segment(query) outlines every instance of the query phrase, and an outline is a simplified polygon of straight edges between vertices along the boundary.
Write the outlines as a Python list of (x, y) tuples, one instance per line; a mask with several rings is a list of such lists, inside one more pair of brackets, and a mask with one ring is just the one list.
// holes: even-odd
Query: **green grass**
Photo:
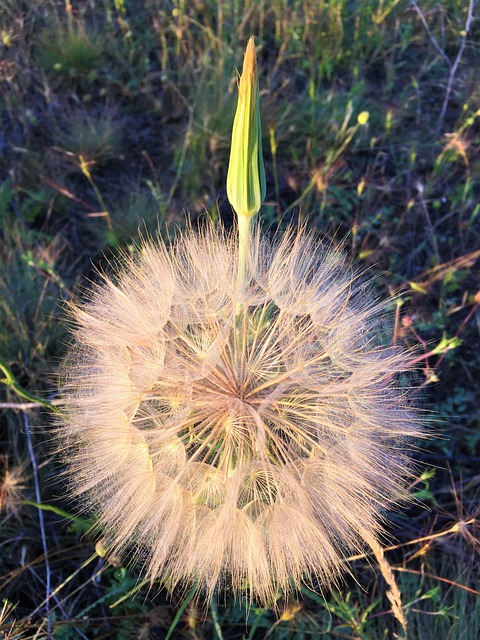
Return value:
[[(344, 240), (355, 262), (375, 269), (380, 294), (401, 293), (396, 339), (419, 348), (419, 368), (414, 382), (419, 402), (435, 415), (435, 436), (418, 451), (418, 479), (414, 489), (422, 502), (392, 516), (390, 534), (399, 547), (386, 553), (400, 587), (411, 639), (475, 640), (480, 632), (478, 497), (478, 465), (480, 460), (478, 290), (480, 231), (480, 92), (478, 80), (480, 23), (467, 0), (408, 2), (404, 0), (276, 0), (270, 3), (229, 1), (97, 0), (69, 4), (61, 0), (3, 0), (0, 15), (0, 358), (8, 364), (20, 385), (34, 395), (55, 400), (55, 371), (69, 339), (61, 309), (111, 256), (129, 248), (144, 220), (149, 231), (166, 230), (207, 213), (231, 225), (233, 215), (224, 190), (235, 101), (235, 72), (250, 34), (257, 37), (267, 197), (262, 213), (266, 228), (305, 218), (334, 243)], [(351, 561), (352, 574), (338, 593), (305, 594), (298, 602), (277, 602), (279, 614), (225, 599), (204, 612), (181, 594), (139, 583), (138, 569), (120, 558), (107, 561), (74, 506), (66, 501), (61, 473), (50, 446), (51, 415), (4, 385), (0, 387), (1, 470), (0, 475), (0, 595), (7, 602), (0, 626), (6, 638), (48, 638), (46, 592), (53, 638), (181, 638), (358, 638), (369, 640), (392, 637), (399, 630), (386, 596), (387, 588), (375, 559)], [(368, 110), (369, 123), (357, 127), (357, 116)], [(447, 530), (446, 535), (415, 541)]]

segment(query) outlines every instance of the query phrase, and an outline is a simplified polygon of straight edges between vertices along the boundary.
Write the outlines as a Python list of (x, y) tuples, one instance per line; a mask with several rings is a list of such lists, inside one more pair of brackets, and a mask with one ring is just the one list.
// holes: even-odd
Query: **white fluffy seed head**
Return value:
[(384, 335), (385, 307), (374, 302), (364, 281), (353, 274), (340, 251), (322, 246), (316, 235), (292, 229), (274, 244), (254, 235), (246, 284), (238, 287), (236, 238), (208, 224), (202, 232), (185, 231), (168, 248), (161, 242), (146, 242), (112, 278), (104, 277), (85, 304), (72, 308), (76, 324), (73, 343), (64, 367), (65, 408), (57, 434), (73, 493), (98, 515), (100, 526), (113, 551), (132, 552), (151, 579), (162, 578), (171, 586), (193, 584), (208, 594), (223, 586), (267, 604), (281, 591), (286, 594), (306, 581), (321, 585), (336, 580), (344, 568), (346, 554), (362, 547), (366, 536), (376, 536), (381, 529), (383, 511), (401, 498), (410, 467), (403, 451), (406, 438), (419, 435), (418, 424), (398, 386), (398, 375), (407, 367), (408, 354), (390, 346)]

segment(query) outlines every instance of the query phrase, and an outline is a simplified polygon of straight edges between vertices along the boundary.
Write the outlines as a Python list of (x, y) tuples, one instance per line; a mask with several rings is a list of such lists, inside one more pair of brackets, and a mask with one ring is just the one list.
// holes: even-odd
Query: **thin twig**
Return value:
[[(383, 548), (384, 553), (419, 543), (433, 540), (455, 533), (459, 533), (462, 527), (466, 527), (477, 522), (476, 518), (472, 518), (461, 523), (461, 525), (457, 522), (448, 529), (440, 532), (431, 534), (402, 543), (386, 547)], [(345, 561), (350, 562), (366, 558), (369, 553), (362, 553), (347, 557)]]
[(428, 23), (423, 13), (419, 7), (415, 0), (411, 0), (411, 4), (412, 4), (421, 20), (430, 39), (435, 48), (441, 56), (445, 60), (451, 70), (452, 65), (449, 58), (437, 42), (435, 37), (429, 28)]
[(428, 23), (422, 11), (415, 0), (411, 0), (411, 3), (421, 20), (430, 39), (434, 47), (441, 56), (446, 62), (449, 68), (449, 76), (444, 98), (434, 139), (439, 139), (441, 130), (450, 98), (456, 73), (464, 52), (465, 47), (473, 16), (474, 0), (469, 0), (468, 13), (459, 49), (453, 64), (445, 52), (440, 46), (428, 25)]
[(435, 136), (435, 140), (439, 138), (440, 133), (448, 105), (452, 88), (456, 73), (466, 45), (466, 41), (471, 24), (474, 4), (473, 0), (469, 0), (469, 4), (467, 18), (461, 43), (457, 55), (453, 64), (450, 68), (450, 72), (446, 91), (439, 119)]
[[(44, 404), (39, 402), (18, 403), (8, 402), (0, 403), (0, 409), (11, 409), (21, 411), (26, 411), (44, 406)], [(56, 406), (60, 405), (63, 401), (57, 400), (50, 401), (52, 406)]]
[[(50, 598), (53, 598), (57, 604), (57, 606), (64, 619), (62, 622), (66, 621), (71, 624), (72, 622), (67, 613), (63, 607), (60, 601), (56, 596), (58, 589), (50, 594)], [(42, 579), (32, 567), (28, 567), (35, 578), (45, 586), (45, 583)], [(75, 626), (73, 627), (79, 636), (85, 640), (89, 640), (78, 627)], [(39, 610), (45, 605), (45, 601), (38, 608), (29, 615), (31, 619), (36, 613)], [(77, 570), (80, 571), (83, 565)]]
[[(38, 513), (44, 557), (46, 573), (46, 601), (45, 606), (47, 621), (47, 628), (48, 638), (51, 638), (50, 602), (51, 577), (46, 536), (43, 510), (38, 508)], [(36, 502), (41, 505), (41, 498), (38, 474), (38, 467), (36, 462), (30, 428), (26, 411), (23, 412), (25, 432), (27, 440), (28, 449), (32, 466), (35, 490)]]
[(394, 571), (401, 572), (409, 573), (437, 580), (459, 588), (464, 590), (475, 595), (479, 595), (480, 597), (480, 592), (472, 588), (466, 586), (454, 581), (443, 577), (428, 573), (418, 570), (411, 569), (403, 567), (392, 567)]

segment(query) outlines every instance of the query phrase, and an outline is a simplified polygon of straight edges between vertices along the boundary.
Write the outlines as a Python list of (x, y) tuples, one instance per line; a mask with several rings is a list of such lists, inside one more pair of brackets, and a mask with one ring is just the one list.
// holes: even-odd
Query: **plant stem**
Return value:
[[(47, 622), (47, 636), (51, 638), (51, 624), (52, 622), (50, 610), (51, 588), (51, 574), (49, 561), (49, 557), (45, 527), (44, 515), (42, 509), (38, 507), (38, 514), (46, 575), (45, 584), (46, 593), (45, 602), (45, 610)], [(27, 414), (23, 411), (24, 421), (24, 427), (27, 440), (28, 449), (32, 466), (36, 501), (38, 505), (42, 505), (41, 500), (40, 486), (38, 474), (38, 467), (35, 456), (33, 443)]]
[(20, 396), (28, 400), (39, 404), (50, 409), (57, 414), (58, 410), (57, 408), (51, 401), (42, 398), (31, 393), (20, 385), (8, 364), (0, 356), (0, 369), (3, 373), (5, 377), (0, 379), (0, 382), (8, 386)]
[(250, 248), (251, 230), (251, 221), (253, 216), (237, 216), (238, 224), (238, 262), (237, 283), (242, 290), (245, 288), (247, 272), (247, 261)]

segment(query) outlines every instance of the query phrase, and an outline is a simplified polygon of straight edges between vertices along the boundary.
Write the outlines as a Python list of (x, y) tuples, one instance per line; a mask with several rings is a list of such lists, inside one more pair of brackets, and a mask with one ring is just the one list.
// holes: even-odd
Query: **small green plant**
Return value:
[(38, 37), (36, 45), (36, 55), (41, 66), (54, 77), (71, 81), (96, 80), (98, 76), (98, 71), (105, 45), (104, 38), (97, 33), (88, 31), (79, 25), (71, 27), (66, 27), (59, 24), (53, 24), (44, 29)]
[(90, 166), (101, 165), (118, 158), (122, 149), (122, 141), (120, 133), (123, 125), (122, 120), (114, 109), (105, 108), (101, 110), (92, 111), (82, 107), (65, 111), (60, 119), (55, 121), (55, 127), (52, 133), (52, 137), (55, 144), (71, 163), (78, 168), (80, 162), (79, 158), (83, 157), (85, 162)]

